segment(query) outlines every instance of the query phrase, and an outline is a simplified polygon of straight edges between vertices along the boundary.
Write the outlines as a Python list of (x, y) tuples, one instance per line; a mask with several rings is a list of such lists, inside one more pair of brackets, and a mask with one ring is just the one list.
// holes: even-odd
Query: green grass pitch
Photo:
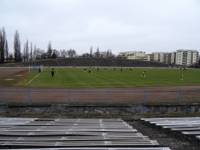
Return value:
[(98, 70), (94, 68), (89, 69), (79, 68), (55, 68), (55, 76), (51, 78), (50, 69), (46, 69), (42, 72), (33, 80), (32, 79), (39, 73), (36, 71), (32, 71), (25, 80), (19, 83), (19, 85), (27, 87), (45, 87), (56, 88), (121, 88), (128, 87), (163, 86), (170, 86), (193, 85), (200, 85), (200, 70), (196, 69), (189, 69), (182, 71), (179, 69), (167, 69), (145, 68), (123, 68), (122, 70), (119, 68), (101, 68)]

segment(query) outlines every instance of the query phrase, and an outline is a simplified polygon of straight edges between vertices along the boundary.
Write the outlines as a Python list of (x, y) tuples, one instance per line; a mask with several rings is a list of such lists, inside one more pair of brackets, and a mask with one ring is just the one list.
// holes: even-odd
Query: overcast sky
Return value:
[(93, 46), (95, 50), (98, 46), (102, 51), (104, 50), (111, 49), (115, 53), (122, 51), (139, 50), (143, 50), (147, 52), (158, 51), (173, 51), (180, 48), (189, 49), (200, 49), (200, 0), (0, 0), (0, 27), (5, 27), (9, 43), (9, 48), (13, 50), (13, 38), (16, 28), (19, 32), (22, 43), (27, 39), (35, 44), (39, 47), (45, 49), (47, 48), (48, 41), (51, 41), (53, 48), (60, 49), (67, 49), (72, 48), (76, 49), (78, 53), (89, 52), (89, 48)]

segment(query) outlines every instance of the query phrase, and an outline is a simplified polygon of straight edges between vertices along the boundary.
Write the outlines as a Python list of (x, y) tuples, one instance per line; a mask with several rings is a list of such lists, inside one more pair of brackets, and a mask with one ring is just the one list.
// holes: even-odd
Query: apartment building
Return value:
[(157, 62), (172, 65), (174, 65), (189, 66), (198, 62), (199, 60), (199, 52), (195, 50), (188, 50), (180, 49), (175, 52), (170, 53), (162, 52), (154, 52), (150, 54), (147, 54), (143, 51), (133, 51), (123, 52), (119, 54), (119, 56), (127, 59), (134, 60), (146, 61)]
[(148, 59), (147, 54), (145, 52), (141, 51), (130, 51), (126, 52), (123, 52), (118, 55), (121, 57), (123, 57), (130, 60), (136, 60), (147, 61)]
[(176, 52), (172, 52), (171, 54), (170, 52), (170, 64), (172, 64), (172, 65), (176, 63)]
[(171, 58), (171, 53), (159, 52), (156, 52), (152, 53), (153, 57), (152, 55), (153, 60), (151, 61), (158, 62), (168, 64), (170, 64)]
[(198, 51), (194, 50), (183, 50), (181, 49), (176, 51), (176, 56), (175, 63), (176, 65), (189, 66), (198, 62), (199, 58), (199, 54)]

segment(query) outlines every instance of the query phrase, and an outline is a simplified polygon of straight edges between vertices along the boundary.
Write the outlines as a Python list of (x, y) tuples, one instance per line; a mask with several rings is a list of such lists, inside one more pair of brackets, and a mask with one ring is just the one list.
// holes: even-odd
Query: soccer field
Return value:
[(191, 69), (183, 70), (177, 69), (173, 69), (141, 68), (123, 68), (122, 70), (119, 68), (100, 68), (99, 70), (95, 68), (55, 68), (55, 76), (51, 78), (50, 68), (46, 68), (40, 73), (37, 72), (37, 70), (29, 73), (26, 79), (17, 85), (28, 87), (28, 86), (32, 87), (36, 87), (69, 88), (113, 88), (134, 87), (165, 86), (200, 85), (200, 70), (196, 69)]

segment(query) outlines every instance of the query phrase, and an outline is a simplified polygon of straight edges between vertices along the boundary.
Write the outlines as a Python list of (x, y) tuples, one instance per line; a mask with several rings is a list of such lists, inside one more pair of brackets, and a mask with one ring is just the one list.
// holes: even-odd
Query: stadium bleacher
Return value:
[(157, 141), (149, 139), (149, 137), (145, 136), (132, 127), (121, 119), (62, 119), (40, 118), (0, 118), (0, 148), (17, 149), (30, 149), (28, 148), (37, 149), (55, 149), (92, 150), (170, 150), (169, 148), (163, 147), (159, 145)]
[(200, 142), (200, 117), (182, 117), (180, 118), (144, 118), (140, 119), (151, 124), (162, 128), (163, 129), (171, 131), (172, 133), (176, 133), (181, 136), (188, 138), (190, 140)]

